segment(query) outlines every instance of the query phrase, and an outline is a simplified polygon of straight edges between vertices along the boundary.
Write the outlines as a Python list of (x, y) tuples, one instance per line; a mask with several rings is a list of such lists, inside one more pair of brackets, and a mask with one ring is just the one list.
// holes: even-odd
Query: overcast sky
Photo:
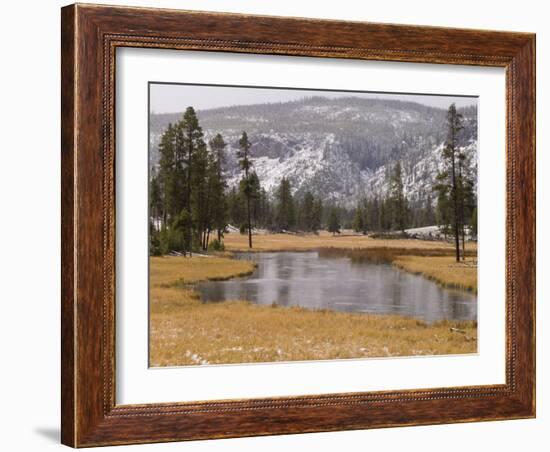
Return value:
[(184, 111), (187, 106), (192, 106), (197, 110), (201, 110), (227, 106), (282, 102), (297, 100), (307, 97), (318, 96), (333, 98), (343, 97), (382, 98), (417, 102), (426, 105), (446, 109), (453, 102), (459, 107), (477, 104), (477, 97), (464, 97), (440, 95), (398, 94), (379, 93), (328, 91), (285, 89), (236, 87), (170, 84), (151, 83), (150, 88), (150, 107), (152, 113), (168, 113)]

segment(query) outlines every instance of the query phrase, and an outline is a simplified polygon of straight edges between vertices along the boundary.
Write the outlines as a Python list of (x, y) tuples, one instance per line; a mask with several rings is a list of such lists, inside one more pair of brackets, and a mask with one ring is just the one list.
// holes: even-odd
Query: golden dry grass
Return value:
[[(367, 248), (401, 248), (425, 250), (438, 249), (453, 250), (453, 245), (447, 242), (437, 241), (427, 241), (412, 239), (378, 239), (362, 235), (333, 235), (324, 231), (318, 235), (312, 234), (295, 235), (291, 234), (270, 234), (253, 236), (253, 249), (248, 249), (248, 236), (236, 233), (226, 234), (224, 240), (226, 249), (230, 251), (298, 251), (326, 248), (362, 249)], [(467, 250), (476, 250), (476, 243), (468, 243), (466, 246)]]
[(221, 280), (233, 277), (244, 276), (248, 275), (254, 271), (255, 265), (249, 261), (237, 260), (214, 256), (204, 257), (195, 256), (190, 258), (172, 256), (150, 257), (150, 279), (152, 287), (168, 285), (178, 285), (180, 286), (206, 280)]
[(409, 255), (407, 256), (399, 256), (393, 260), (393, 264), (402, 269), (415, 274), (420, 274), (437, 282), (445, 286), (477, 292), (477, 258), (473, 257), (466, 257), (465, 261), (457, 262), (454, 256), (419, 256)]
[(349, 358), (474, 353), (477, 349), (477, 329), (475, 323), (442, 322), (432, 325), (411, 318), (359, 314), (254, 305), (240, 300), (206, 304), (201, 303), (196, 292), (186, 284), (210, 278), (224, 278), (253, 271), (252, 263), (217, 257), (206, 258), (156, 257), (151, 259), (150, 360), (151, 366), (169, 366), (307, 360)]

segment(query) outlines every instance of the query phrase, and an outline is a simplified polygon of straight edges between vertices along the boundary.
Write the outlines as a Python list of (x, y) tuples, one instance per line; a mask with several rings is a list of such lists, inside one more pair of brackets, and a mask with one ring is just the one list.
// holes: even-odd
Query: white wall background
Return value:
[[(2, 213), (0, 224), (1, 305), (0, 324), (1, 348), (0, 401), (1, 449), (12, 451), (44, 451), (62, 449), (59, 444), (60, 290), (60, 205), (59, 42), (60, 8), (65, 2), (28, 0), (24, 2), (5, 2), (2, 7), (0, 90), (0, 190)], [(550, 310), (545, 304), (544, 296), (549, 290), (549, 279), (541, 277), (546, 269), (541, 256), (550, 250), (547, 231), (550, 227), (548, 208), (550, 180), (541, 176), (550, 164), (550, 156), (541, 150), (548, 148), (550, 133), (541, 125), (549, 123), (548, 111), (550, 96), (550, 33), (545, 2), (535, 0), (497, 1), (463, 0), (451, 8), (445, 2), (394, 0), (383, 2), (281, 0), (270, 2), (255, 0), (147, 0), (112, 0), (117, 4), (370, 21), (537, 32), (538, 128), (538, 288), (538, 416), (536, 420), (513, 421), (270, 437), (124, 447), (115, 450), (251, 451), (310, 450), (322, 451), (405, 450), (460, 452), (487, 448), (501, 452), (521, 450), (547, 451), (548, 441), (543, 442), (550, 425), (550, 406), (548, 370), (550, 355), (546, 350), (550, 337), (545, 330), (550, 318)]]

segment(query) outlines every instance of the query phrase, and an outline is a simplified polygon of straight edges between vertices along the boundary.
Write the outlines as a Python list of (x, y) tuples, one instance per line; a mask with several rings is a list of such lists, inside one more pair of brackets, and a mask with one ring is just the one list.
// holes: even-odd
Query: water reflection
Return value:
[(236, 258), (255, 261), (258, 265), (257, 269), (250, 277), (226, 281), (216, 281), (200, 283), (195, 287), (204, 302), (213, 302), (226, 300), (245, 299), (260, 304), (269, 305), (274, 303), (285, 306), (296, 305), (314, 309), (324, 308), (339, 311), (406, 315), (424, 319), (429, 322), (445, 319), (454, 320), (477, 320), (477, 303), (475, 294), (442, 288), (428, 279), (399, 270), (389, 264), (353, 263), (347, 258), (331, 258), (319, 257), (318, 252), (277, 252), (275, 253), (239, 253)]

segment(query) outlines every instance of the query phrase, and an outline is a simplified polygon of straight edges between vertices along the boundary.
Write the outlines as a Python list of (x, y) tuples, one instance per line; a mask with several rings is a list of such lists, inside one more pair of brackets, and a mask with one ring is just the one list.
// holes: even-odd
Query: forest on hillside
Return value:
[[(224, 137), (218, 132), (207, 141), (194, 107), (188, 107), (183, 115), (168, 126), (161, 134), (158, 149), (158, 163), (150, 166), (150, 253), (155, 256), (176, 251), (185, 254), (209, 250), (223, 250), (224, 235), (231, 225), (248, 236), (249, 246), (253, 248), (253, 234), (259, 230), (265, 233), (283, 232), (302, 233), (317, 233), (322, 230), (338, 235), (342, 229), (351, 229), (360, 234), (403, 234), (406, 229), (438, 224), (443, 235), (454, 240), (457, 260), (464, 257), (464, 243), (467, 238), (475, 238), (477, 234), (477, 202), (475, 190), (476, 175), (467, 162), (470, 157), (464, 144), (463, 133), (469, 123), (453, 104), (449, 108), (438, 133), (444, 143), (439, 156), (441, 169), (428, 193), (421, 199), (409, 199), (404, 189), (402, 161), (397, 150), (394, 162), (386, 175), (388, 189), (383, 193), (367, 193), (351, 208), (306, 189), (297, 191), (288, 178), (283, 177), (274, 191), (268, 193), (255, 169), (253, 146), (246, 130), (241, 130), (235, 156), (239, 170), (238, 184), (229, 185), (225, 167), (228, 147)], [(351, 130), (342, 138), (359, 161), (365, 146), (374, 146), (358, 136), (365, 136), (365, 131)], [(364, 153), (376, 159), (377, 152)], [(376, 163), (364, 161), (364, 166)]]

